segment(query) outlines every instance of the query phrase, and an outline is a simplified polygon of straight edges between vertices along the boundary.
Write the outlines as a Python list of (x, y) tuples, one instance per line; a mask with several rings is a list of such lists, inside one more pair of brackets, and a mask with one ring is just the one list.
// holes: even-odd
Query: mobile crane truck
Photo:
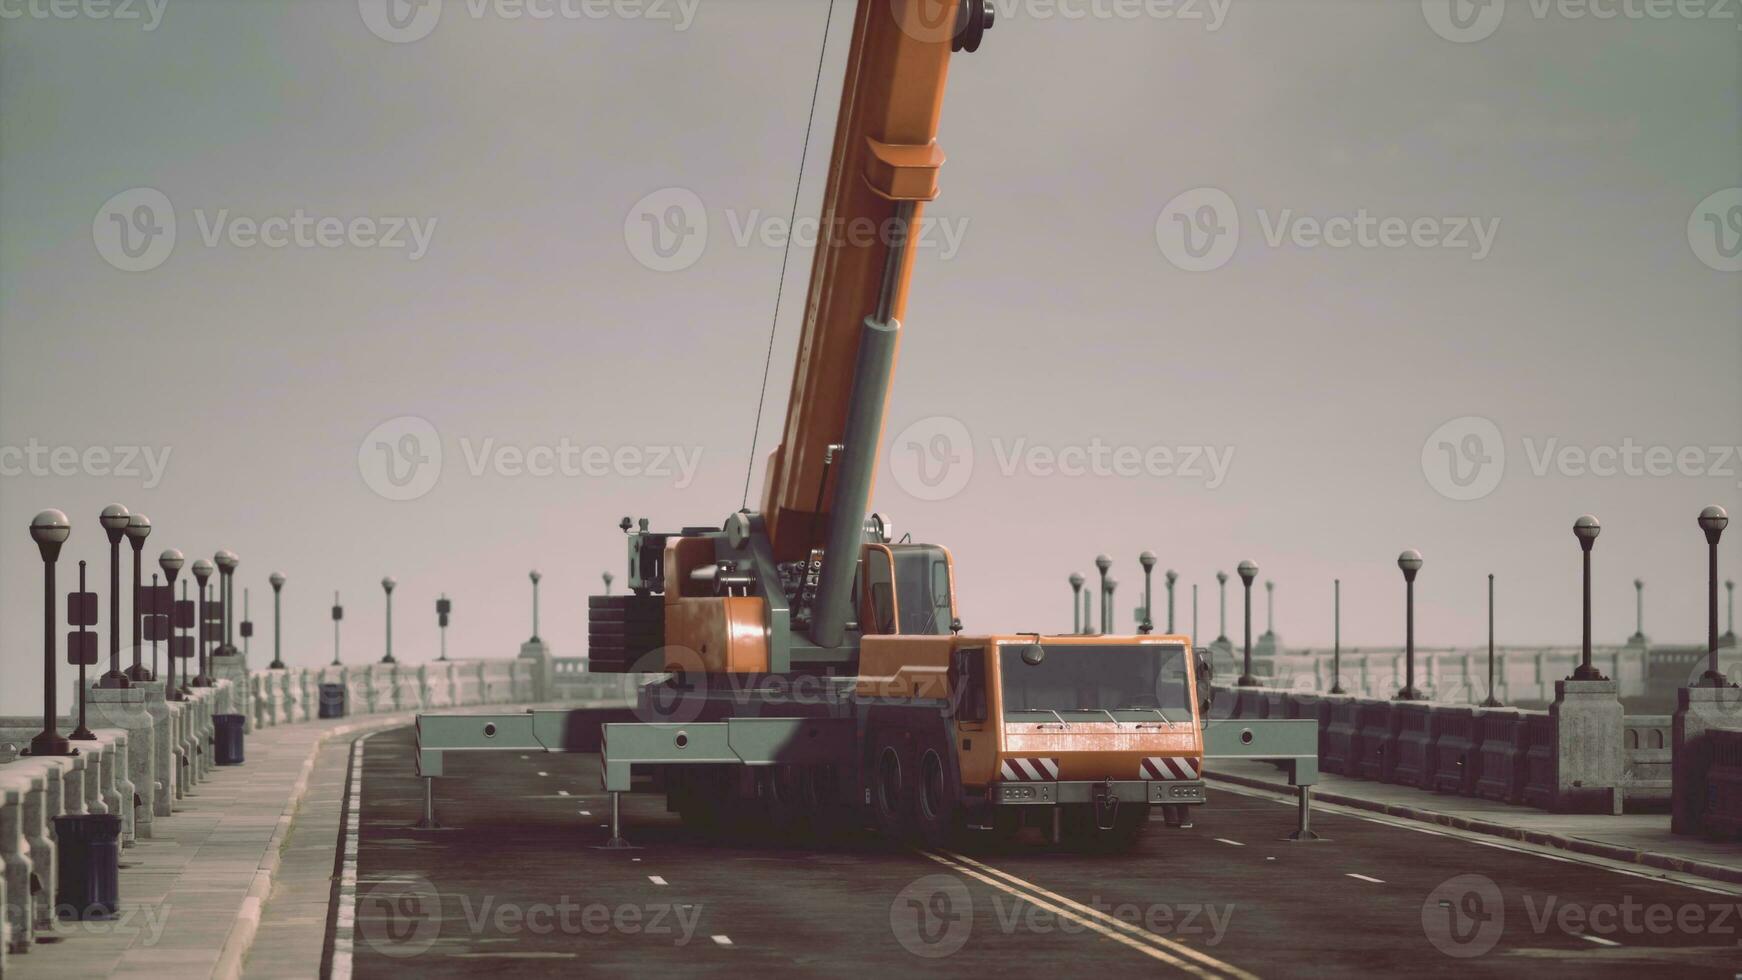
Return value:
[[(1055, 844), (1116, 851), (1132, 844), (1157, 806), (1175, 826), (1207, 798), (1202, 778), (1208, 686), (1186, 636), (1095, 636), (965, 631), (959, 618), (952, 558), (944, 546), (896, 541), (882, 517), (867, 514), (913, 262), (912, 244), (945, 159), (935, 140), (950, 56), (976, 50), (995, 19), (988, 0), (859, 0), (783, 438), (768, 460), (761, 509), (734, 511), (721, 525), (661, 534), (627, 517), (629, 594), (590, 597), (588, 661), (592, 672), (657, 673), (664, 679), (638, 688), (635, 720), (602, 724), (602, 774), (613, 803), (612, 841), (621, 843), (619, 793), (658, 790), (687, 824), (711, 831), (833, 832), (870, 824), (892, 838), (936, 847), (973, 829), (1008, 835), (1032, 826)], [(498, 718), (481, 739), (476, 718), (419, 717), (420, 775), (440, 775), (443, 750), (573, 746), (560, 712)], [(874, 241), (845, 230), (880, 228)]]

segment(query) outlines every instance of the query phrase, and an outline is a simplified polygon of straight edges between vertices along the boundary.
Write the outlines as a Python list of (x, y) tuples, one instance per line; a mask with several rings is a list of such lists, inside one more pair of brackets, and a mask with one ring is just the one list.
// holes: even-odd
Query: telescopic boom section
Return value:
[[(935, 141), (960, 3), (956, 0), (859, 0), (805, 315), (782, 441), (769, 459), (762, 511), (777, 560), (803, 559), (815, 548), (826, 549), (820, 607), (830, 607), (828, 592), (849, 588), (876, 464), (885, 404), (912, 268), (910, 229), (917, 233), (924, 203), (937, 197), (937, 176), (944, 158)], [(828, 555), (851, 556), (831, 563)]]

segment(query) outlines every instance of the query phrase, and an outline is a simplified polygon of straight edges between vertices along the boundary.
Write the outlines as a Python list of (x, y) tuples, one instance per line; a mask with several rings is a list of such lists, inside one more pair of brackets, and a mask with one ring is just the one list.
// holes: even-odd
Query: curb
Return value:
[(312, 771), (321, 749), (327, 742), (374, 729), (396, 727), (412, 723), (415, 712), (371, 717), (367, 720), (335, 726), (320, 734), (310, 745), (274, 830), (267, 843), (266, 853), (255, 873), (247, 895), (237, 912), (235, 921), (227, 935), (212, 973), (212, 977), (236, 977), (241, 975), (243, 964), (257, 934), (263, 906), (270, 896), (275, 874), (281, 862), (281, 852), (302, 801), (307, 792)]
[[(1485, 820), (1472, 819), (1401, 804), (1390, 804), (1323, 790), (1314, 787), (1313, 800), (1530, 844), (1742, 885), (1742, 867), (1727, 866), (1540, 831), (1533, 831)], [(1253, 788), (1292, 795), (1296, 788), (1285, 784), (1237, 774), (1205, 772), (1206, 778)]]

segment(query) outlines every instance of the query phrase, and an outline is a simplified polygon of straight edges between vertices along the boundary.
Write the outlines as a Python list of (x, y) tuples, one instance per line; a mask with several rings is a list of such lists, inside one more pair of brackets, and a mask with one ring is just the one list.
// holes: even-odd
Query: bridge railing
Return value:
[[(78, 755), (33, 757), (22, 753), (42, 727), (41, 716), (0, 716), (0, 934), (0, 954), (25, 952), (58, 918), (54, 819), (58, 816), (113, 813), (121, 817), (123, 848), (152, 837), (155, 821), (171, 817), (174, 800), (184, 798), (212, 774), (214, 715), (243, 714), (250, 730), (310, 722), (319, 718), (323, 685), (337, 685), (347, 693), (347, 717), (417, 712), (439, 707), (560, 700), (560, 693), (543, 691), (536, 659), (512, 658), (258, 670), (223, 670), (212, 687), (192, 688), (183, 700), (166, 700), (163, 682), (137, 682), (127, 690), (90, 692), (86, 721), (96, 740), (74, 742)], [(77, 717), (62, 716), (57, 727), (63, 734), (79, 723)]]

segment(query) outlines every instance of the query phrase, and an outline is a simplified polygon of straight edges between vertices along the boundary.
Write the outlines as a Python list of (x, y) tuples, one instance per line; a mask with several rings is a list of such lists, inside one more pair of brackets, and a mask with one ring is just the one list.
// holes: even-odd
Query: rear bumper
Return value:
[(1151, 804), (1186, 805), (1202, 804), (1206, 801), (1205, 786), (1203, 780), (1108, 781), (1003, 782), (991, 784), (987, 789), (986, 803), (996, 806), (1021, 806), (1094, 803), (1098, 795), (1110, 794), (1123, 802), (1142, 801)]

